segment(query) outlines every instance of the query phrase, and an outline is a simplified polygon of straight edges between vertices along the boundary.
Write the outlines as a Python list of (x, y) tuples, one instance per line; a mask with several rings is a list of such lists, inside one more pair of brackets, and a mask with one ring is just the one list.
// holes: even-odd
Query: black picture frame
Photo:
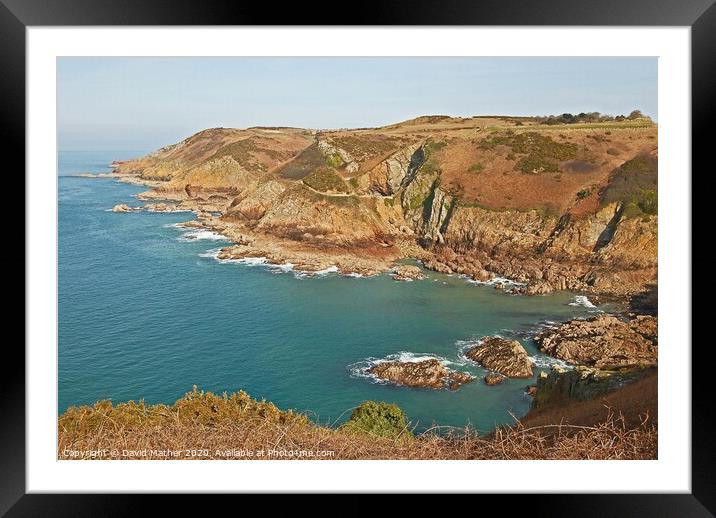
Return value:
[[(510, 2), (492, 0), (359, 2), (353, 11), (328, 2), (282, 3), (278, 9), (266, 3), (247, 2), (172, 0), (0, 0), (0, 103), (2, 118), (3, 148), (17, 161), (17, 170), (24, 169), (25, 117), (25, 31), (28, 26), (147, 25), (463, 25), (691, 26), (692, 43), (692, 164), (707, 174), (714, 175), (706, 161), (709, 154), (708, 135), (716, 104), (716, 7), (713, 0), (565, 0)], [(639, 495), (544, 495), (510, 496), (510, 513), (523, 510), (533, 515), (566, 516), (712, 516), (716, 509), (715, 449), (708, 420), (712, 391), (704, 386), (700, 391), (692, 384), (692, 493), (676, 495), (645, 494)], [(3, 395), (0, 399), (0, 513), (9, 516), (91, 516), (120, 515), (133, 509), (138, 496), (106, 495), (51, 495), (25, 494), (25, 354), (16, 343), (8, 341), (4, 352)], [(709, 342), (692, 348), (692, 380), (708, 380), (713, 347)], [(692, 207), (702, 206), (698, 197), (708, 195), (701, 188), (692, 200)], [(692, 319), (705, 311), (694, 304)], [(683, 343), (685, 355), (692, 344)]]

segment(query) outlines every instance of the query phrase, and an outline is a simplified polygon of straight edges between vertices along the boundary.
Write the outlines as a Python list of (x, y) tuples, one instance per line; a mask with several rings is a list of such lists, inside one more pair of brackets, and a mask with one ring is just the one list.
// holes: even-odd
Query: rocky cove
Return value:
[[(428, 305), (432, 311), (400, 318), (429, 318), (414, 330), (425, 335), (420, 339), (391, 336), (381, 324), (372, 340), (385, 343), (372, 348), (364, 344), (329, 369), (383, 383), (352, 379), (367, 394), (393, 386), (397, 392), (374, 396), (400, 398), (412, 415), (458, 425), (466, 415), (485, 430), (491, 422), (509, 422), (511, 412), (524, 415), (534, 400), (544, 401), (565, 376), (591, 368), (588, 380), (610, 377), (611, 389), (629, 377), (623, 373), (656, 365), (656, 319), (635, 323), (638, 317), (626, 311), (594, 318), (595, 312), (620, 308), (656, 288), (656, 215), (640, 209), (634, 194), (650, 186), (646, 178), (635, 190), (625, 190), (622, 177), (636, 159), (639, 174), (652, 174), (655, 155), (646, 131), (614, 156), (599, 141), (589, 148), (600, 171), (586, 176), (569, 175), (569, 159), (559, 164), (558, 173), (516, 171), (521, 149), (507, 136), (495, 148), (483, 148), (491, 133), (436, 130), (414, 133), (410, 121), (391, 129), (334, 132), (282, 129), (268, 135), (260, 128), (245, 130), (211, 129), (141, 158), (122, 161), (100, 176), (150, 188), (133, 194), (143, 205), (119, 199), (103, 207), (123, 226), (128, 219), (162, 217), (202, 250), (191, 248), (217, 264), (274, 265), (270, 271), (289, 271), (316, 277), (311, 283), (336, 283), (339, 276), (361, 277), (371, 298), (384, 289), (386, 273), (396, 287), (405, 284), (412, 296)], [(437, 335), (429, 327), (448, 307), (461, 306), (458, 330)], [(479, 389), (480, 398), (502, 409), (483, 420), (464, 410)], [(266, 386), (263, 390), (278, 402), (319, 412), (315, 398), (292, 398)], [(514, 316), (488, 312), (476, 322), (470, 282), (477, 301), (490, 300)], [(340, 319), (322, 324), (362, 336), (367, 330), (344, 325)], [(527, 195), (539, 185), (552, 203), (547, 207)], [(570, 397), (600, 392), (581, 389), (582, 384), (568, 382)], [(514, 199), (495, 202), (495, 193), (509, 185)], [(587, 294), (597, 308), (576, 305), (575, 293)], [(467, 179), (462, 172), (478, 159), (484, 168)], [(202, 232), (210, 233), (219, 246), (207, 252)], [(338, 397), (335, 404), (348, 408), (354, 401)], [(435, 357), (414, 361), (421, 351), (430, 351)], [(228, 285), (235, 284), (229, 275), (214, 273)], [(563, 323), (557, 327), (540, 327), (543, 320)], [(355, 310), (328, 296), (356, 318)], [(449, 295), (434, 296), (443, 284)], [(556, 133), (548, 138), (568, 146)], [(193, 221), (177, 212), (194, 212)], [(485, 185), (484, 193), (475, 193), (475, 185)], [(589, 142), (588, 134), (570, 138)], [(436, 408), (449, 405), (448, 415)], [(326, 298), (322, 287), (315, 296)], [(401, 295), (393, 303), (406, 304)], [(346, 341), (341, 333), (334, 341)]]

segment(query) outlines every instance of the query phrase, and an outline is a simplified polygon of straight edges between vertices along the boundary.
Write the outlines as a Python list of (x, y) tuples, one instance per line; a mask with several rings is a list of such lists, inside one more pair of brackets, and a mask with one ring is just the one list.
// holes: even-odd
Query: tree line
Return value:
[(652, 120), (638, 109), (632, 111), (627, 115), (618, 115), (614, 116), (595, 112), (582, 112), (577, 114), (565, 113), (558, 115), (551, 115), (538, 118), (539, 123), (547, 125), (566, 124), (587, 123), (644, 119)]

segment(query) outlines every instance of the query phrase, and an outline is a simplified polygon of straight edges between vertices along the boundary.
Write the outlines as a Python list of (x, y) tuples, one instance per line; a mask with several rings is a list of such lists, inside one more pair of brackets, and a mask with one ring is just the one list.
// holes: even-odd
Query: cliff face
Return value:
[(637, 292), (657, 279), (656, 154), (656, 127), (620, 129), (619, 125), (578, 131), (528, 124), (521, 129), (508, 119), (453, 119), (441, 117), (420, 119), (383, 128), (315, 133), (287, 128), (236, 130), (221, 129), (207, 130), (141, 159), (118, 164), (117, 174), (161, 181), (160, 185), (145, 193), (143, 197), (175, 199), (201, 210), (220, 211), (218, 218), (204, 218), (205, 224), (279, 239), (304, 249), (335, 247), (364, 256), (369, 248), (379, 255), (420, 257), (428, 267), (447, 272), (464, 273), (482, 281), (496, 273), (525, 283), (524, 292), (538, 295), (558, 288), (625, 294)]

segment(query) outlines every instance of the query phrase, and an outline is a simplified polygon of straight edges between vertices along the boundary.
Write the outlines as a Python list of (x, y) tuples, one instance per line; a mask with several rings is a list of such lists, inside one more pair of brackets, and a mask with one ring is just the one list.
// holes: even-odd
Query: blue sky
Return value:
[(540, 115), (587, 111), (618, 114), (640, 109), (657, 120), (657, 58), (226, 58), (94, 58), (70, 57), (58, 59), (58, 140), (61, 149), (149, 150), (173, 143), (207, 127), (291, 126), (321, 128), (381, 126), (421, 115)]

